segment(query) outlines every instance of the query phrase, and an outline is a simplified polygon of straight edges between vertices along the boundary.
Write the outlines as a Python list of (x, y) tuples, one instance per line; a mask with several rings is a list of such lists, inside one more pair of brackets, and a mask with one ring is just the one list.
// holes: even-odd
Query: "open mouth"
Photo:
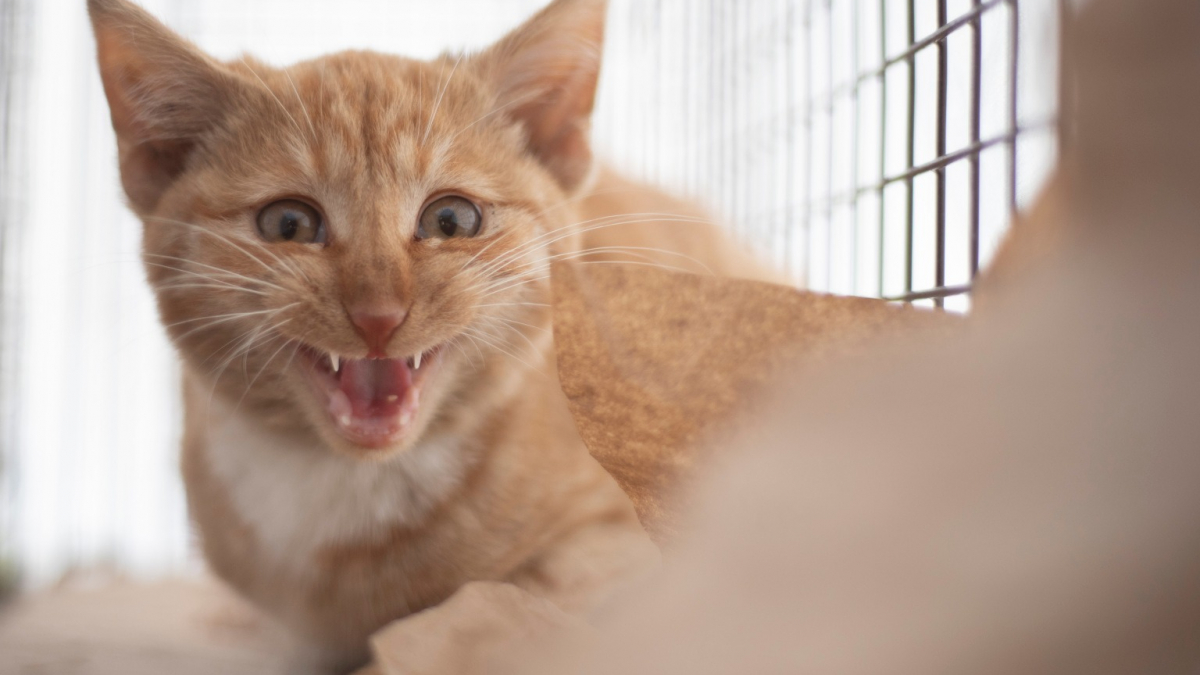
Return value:
[(440, 361), (441, 349), (435, 348), (404, 359), (387, 358), (349, 359), (304, 345), (300, 350), (305, 362), (302, 366), (319, 400), (323, 401), (333, 424), (341, 435), (354, 444), (371, 449), (381, 449), (394, 444), (404, 438), (418, 412), (422, 384)]

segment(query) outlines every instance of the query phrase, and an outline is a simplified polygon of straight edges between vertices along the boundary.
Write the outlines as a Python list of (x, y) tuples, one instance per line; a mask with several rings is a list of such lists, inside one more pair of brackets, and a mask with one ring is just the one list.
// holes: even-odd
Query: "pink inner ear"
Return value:
[(197, 136), (213, 126), (222, 114), (231, 81), (217, 63), (141, 9), (124, 2), (93, 3), (91, 7), (101, 75), (119, 145), (122, 181), (133, 206), (143, 212), (153, 208), (165, 190), (183, 169)]
[(598, 80), (604, 33), (605, 3), (601, 0), (558, 0), (480, 57), (490, 65), (490, 73), (498, 82), (501, 105), (512, 105), (512, 116), (523, 123), (528, 132), (530, 149), (567, 189), (578, 187), (591, 169), (591, 156), (588, 134)]
[(586, 101), (586, 106), (581, 102), (571, 98), (571, 91), (553, 90), (546, 102), (518, 108), (513, 116), (523, 122), (529, 134), (529, 143), (532, 150), (567, 189), (574, 188), (585, 179), (591, 167), (592, 157), (588, 135), (590, 127), (591, 97)]
[[(219, 114), (214, 104), (219, 98), (211, 81), (203, 77), (188, 78), (186, 71), (176, 74), (179, 83), (164, 84), (161, 80), (167, 72), (143, 72), (144, 63), (121, 63), (110, 71), (102, 70), (111, 111), (112, 123), (118, 139), (122, 183), (132, 205), (139, 210), (146, 211), (152, 209), (172, 182), (181, 174), (198, 135), (215, 123)], [(207, 93), (208, 101), (195, 100)]]
[(120, 148), (120, 164), (122, 184), (132, 204), (137, 208), (144, 211), (152, 210), (164, 192), (183, 170), (189, 153), (192, 147), (191, 143), (167, 142), (153, 143), (147, 142), (131, 148)]

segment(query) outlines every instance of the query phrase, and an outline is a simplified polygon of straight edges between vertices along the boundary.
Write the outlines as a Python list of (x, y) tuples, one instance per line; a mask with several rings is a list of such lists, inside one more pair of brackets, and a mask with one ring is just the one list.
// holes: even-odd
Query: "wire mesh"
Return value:
[[(965, 309), (971, 282), (992, 253), (1011, 216), (1034, 193), (1052, 164), (1057, 10), (1052, 0), (770, 0), (748, 3), (731, 0), (654, 0), (615, 5), (608, 77), (599, 119), (601, 144), (619, 163), (713, 205), (722, 219), (805, 286), (817, 290), (888, 298)], [(663, 34), (674, 29), (683, 34), (678, 42)]]

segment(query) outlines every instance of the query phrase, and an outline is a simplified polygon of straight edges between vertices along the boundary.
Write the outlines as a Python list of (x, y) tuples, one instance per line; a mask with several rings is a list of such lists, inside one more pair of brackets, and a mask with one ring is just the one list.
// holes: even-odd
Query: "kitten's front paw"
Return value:
[(383, 675), (465, 675), (527, 672), (532, 664), (566, 653), (591, 638), (592, 629), (582, 620), (564, 612), (552, 603), (510, 584), (494, 582), (472, 582), (465, 585), (443, 604), (394, 623), (377, 633), (371, 640), (377, 672)]

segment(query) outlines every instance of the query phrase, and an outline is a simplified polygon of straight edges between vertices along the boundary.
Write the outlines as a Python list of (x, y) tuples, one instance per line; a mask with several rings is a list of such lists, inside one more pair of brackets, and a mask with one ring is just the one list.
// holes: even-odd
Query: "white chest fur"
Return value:
[(238, 516), (253, 530), (266, 555), (277, 565), (301, 566), (311, 553), (325, 546), (361, 540), (394, 527), (415, 525), (462, 480), (466, 466), (458, 439), (447, 437), (430, 439), (395, 458), (379, 462), (357, 460), (335, 454), (315, 439), (272, 431), (227, 406), (214, 401), (205, 454), (211, 471), (226, 491)]

